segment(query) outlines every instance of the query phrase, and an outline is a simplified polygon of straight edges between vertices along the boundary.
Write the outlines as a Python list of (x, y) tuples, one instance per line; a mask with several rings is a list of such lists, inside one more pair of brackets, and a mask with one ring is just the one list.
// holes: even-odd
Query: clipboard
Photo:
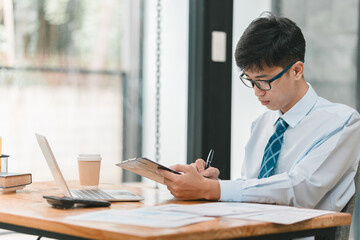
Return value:
[(175, 174), (182, 174), (162, 165), (151, 160), (143, 157), (136, 157), (138, 158), (134, 158), (123, 161), (121, 163), (115, 164), (118, 166), (132, 172), (160, 183), (164, 185), (164, 177), (157, 173), (157, 170), (160, 169), (169, 171)]

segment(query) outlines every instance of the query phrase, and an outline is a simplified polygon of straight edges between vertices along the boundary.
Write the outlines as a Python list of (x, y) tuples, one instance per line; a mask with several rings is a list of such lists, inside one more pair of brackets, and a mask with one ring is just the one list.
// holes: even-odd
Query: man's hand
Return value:
[(220, 186), (218, 181), (213, 179), (205, 178), (198, 170), (196, 164), (186, 165), (179, 165), (179, 164), (171, 167), (173, 170), (184, 173), (180, 175), (175, 174), (165, 170), (158, 170), (159, 173), (164, 176), (164, 182), (168, 189), (172, 194), (175, 197), (180, 200), (192, 200), (199, 199), (216, 200), (220, 199)]
[(195, 166), (199, 173), (200, 173), (205, 177), (216, 180), (218, 180), (218, 175), (219, 177), (220, 172), (217, 168), (209, 167), (209, 168), (205, 170), (206, 162), (202, 159), (198, 159), (195, 161), (196, 162), (189, 165), (195, 165)]

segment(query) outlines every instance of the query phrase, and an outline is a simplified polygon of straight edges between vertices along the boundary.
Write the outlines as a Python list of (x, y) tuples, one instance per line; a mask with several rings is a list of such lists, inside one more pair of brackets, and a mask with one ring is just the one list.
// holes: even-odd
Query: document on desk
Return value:
[(168, 228), (174, 228), (196, 223), (215, 219), (210, 217), (205, 217), (192, 214), (178, 212), (162, 211), (155, 210), (146, 208), (137, 208), (139, 209), (127, 210), (107, 210), (99, 211), (77, 215), (67, 217), (67, 219), (74, 220), (107, 222), (123, 224), (136, 225), (149, 227)]
[(252, 220), (256, 220), (270, 222), (280, 224), (292, 224), (310, 219), (316, 217), (323, 215), (329, 214), (335, 212), (320, 210), (312, 209), (294, 208), (296, 207), (286, 210), (261, 212), (259, 213), (253, 213), (234, 215), (230, 215), (226, 217), (231, 218), (235, 218)]
[(333, 211), (328, 211), (313, 209), (298, 208), (294, 207), (266, 204), (246, 203), (224, 202), (213, 202), (215, 203), (210, 203), (191, 205), (170, 204), (153, 207), (153, 209), (164, 211), (179, 212), (193, 214), (197, 214), (201, 216), (205, 216), (222, 217), (255, 220), (263, 221), (281, 224), (291, 224), (327, 214), (334, 213)]
[(266, 204), (247, 203), (225, 202), (214, 202), (208, 203), (188, 205), (176, 204), (170, 204), (138, 209), (119, 211), (121, 210), (107, 210), (77, 215), (69, 217), (66, 219), (90, 221), (110, 222), (124, 224), (137, 225), (151, 227), (172, 228), (184, 226), (190, 224), (212, 220), (216, 217), (221, 217), (254, 220), (283, 224), (291, 224), (334, 212), (322, 210), (300, 208), (285, 206)]
[(213, 203), (208, 203), (189, 205), (173, 204), (163, 205), (152, 207), (152, 209), (167, 211), (182, 212), (191, 214), (195, 214), (205, 216), (211, 216), (218, 217), (239, 214), (252, 213), (256, 213), (272, 211), (277, 210), (286, 210), (292, 207), (286, 206), (273, 205), (265, 204), (245, 203), (231, 202), (211, 202)]

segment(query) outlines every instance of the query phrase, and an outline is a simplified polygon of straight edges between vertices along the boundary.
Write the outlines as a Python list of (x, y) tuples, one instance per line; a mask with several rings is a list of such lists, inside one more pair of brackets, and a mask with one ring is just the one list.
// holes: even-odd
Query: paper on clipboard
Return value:
[(157, 170), (160, 169), (166, 170), (176, 174), (182, 174), (180, 173), (175, 171), (149, 159), (141, 157), (136, 157), (138, 158), (135, 158), (123, 161), (121, 163), (115, 164), (118, 166), (125, 169), (142, 176), (163, 184), (164, 184), (164, 177), (157, 173)]

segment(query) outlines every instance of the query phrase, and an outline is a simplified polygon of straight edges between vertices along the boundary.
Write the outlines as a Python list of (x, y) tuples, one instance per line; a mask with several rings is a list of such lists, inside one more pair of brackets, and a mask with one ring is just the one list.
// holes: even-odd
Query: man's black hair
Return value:
[(305, 40), (301, 30), (294, 22), (286, 18), (278, 18), (269, 12), (265, 12), (251, 23), (244, 32), (236, 47), (235, 54), (236, 63), (239, 68), (244, 71), (250, 69), (263, 70), (263, 66), (271, 67), (276, 66), (285, 67), (292, 63), (300, 60), (304, 60), (305, 54)]

